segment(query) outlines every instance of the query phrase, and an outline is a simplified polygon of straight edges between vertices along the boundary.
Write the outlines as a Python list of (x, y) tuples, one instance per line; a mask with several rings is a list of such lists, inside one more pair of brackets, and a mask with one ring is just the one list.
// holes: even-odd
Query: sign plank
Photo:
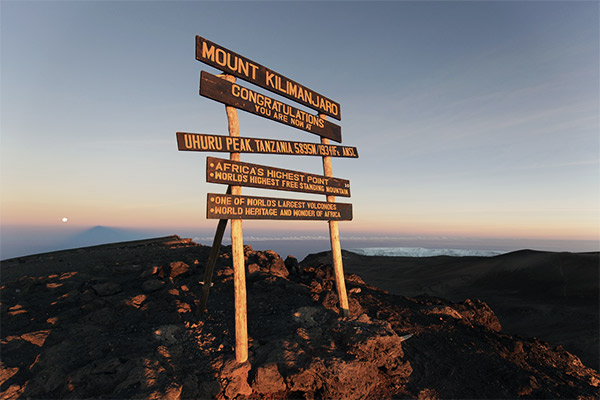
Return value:
[(229, 152), (269, 154), (293, 155), (321, 156), (354, 158), (358, 158), (357, 148), (355, 147), (316, 143), (288, 141), (270, 139), (243, 137), (234, 137), (219, 135), (177, 132), (177, 138), (178, 150), (183, 151)]
[(217, 77), (205, 71), (201, 71), (200, 94), (205, 97), (277, 122), (330, 139), (341, 142), (341, 127), (315, 115), (306, 112), (259, 93)]
[(267, 219), (290, 220), (352, 220), (352, 204), (315, 201), (275, 198), (207, 193), (207, 219)]
[(204, 63), (292, 100), (339, 120), (341, 116), (340, 104), (276, 72), (208, 40), (196, 35), (196, 59)]
[(206, 177), (207, 182), (279, 190), (350, 197), (350, 184), (348, 180), (272, 167), (211, 157), (207, 157)]

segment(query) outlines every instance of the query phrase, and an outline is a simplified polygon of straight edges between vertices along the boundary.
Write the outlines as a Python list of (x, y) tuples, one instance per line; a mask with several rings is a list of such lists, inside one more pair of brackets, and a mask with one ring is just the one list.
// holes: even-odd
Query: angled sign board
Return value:
[(206, 177), (207, 182), (279, 190), (350, 197), (350, 182), (344, 179), (327, 177), (319, 175), (272, 167), (211, 157), (207, 157)]
[(340, 104), (276, 72), (208, 40), (200, 36), (196, 36), (196, 59), (222, 71), (242, 79), (304, 105), (317, 111), (339, 120), (341, 119)]
[(352, 204), (303, 200), (275, 198), (221, 194), (207, 193), (207, 219), (267, 219), (290, 220), (327, 220), (331, 221), (352, 220)]
[(358, 152), (356, 147), (327, 144), (266, 139), (262, 138), (236, 137), (220, 135), (180, 132), (176, 132), (177, 140), (178, 150), (183, 151), (218, 152), (228, 152), (289, 155), (331, 157), (358, 158)]
[(203, 96), (225, 104), (283, 124), (340, 142), (341, 142), (341, 127), (324, 119), (291, 106), (257, 92), (220, 78), (205, 71), (201, 71), (200, 94)]

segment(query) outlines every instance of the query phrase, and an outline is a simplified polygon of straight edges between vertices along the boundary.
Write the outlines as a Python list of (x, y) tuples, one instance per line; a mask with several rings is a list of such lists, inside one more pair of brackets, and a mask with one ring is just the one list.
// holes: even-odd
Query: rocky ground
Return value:
[(208, 304), (208, 313), (197, 318), (196, 307), (209, 248), (175, 236), (161, 239), (124, 243), (23, 257), (2, 262), (1, 290), (1, 396), (5, 399), (91, 398), (220, 399), (289, 399), (486, 398), (494, 399), (537, 398), (597, 399), (600, 380), (598, 372), (583, 365), (578, 357), (542, 341), (503, 333), (493, 310), (477, 298), (456, 303), (440, 298), (423, 296), (412, 298), (394, 295), (366, 284), (357, 274), (345, 275), (350, 302), (350, 317), (340, 319), (331, 267), (326, 263), (303, 263), (301, 269), (292, 257), (282, 260), (275, 252), (245, 249), (248, 295), (249, 362), (239, 365), (234, 358), (233, 283), (230, 248), (222, 248)]
[[(539, 338), (556, 345), (562, 345), (570, 352), (578, 356), (586, 365), (598, 370), (600, 366), (600, 252), (581, 253), (553, 252), (522, 250), (493, 257), (453, 257), (447, 256), (425, 257), (397, 257), (363, 256), (347, 251), (342, 251), (345, 271), (358, 274), (369, 284), (396, 294), (413, 297), (425, 294), (459, 302), (469, 298), (477, 298), (489, 305), (499, 319), (504, 332)], [(331, 258), (330, 251), (307, 256), (301, 264), (311, 265), (328, 262)]]

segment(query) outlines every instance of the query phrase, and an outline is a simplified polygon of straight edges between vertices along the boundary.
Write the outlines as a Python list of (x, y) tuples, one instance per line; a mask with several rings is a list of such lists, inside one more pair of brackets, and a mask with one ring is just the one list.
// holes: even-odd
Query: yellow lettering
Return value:
[(205, 58), (209, 59), (212, 61), (214, 61), (214, 54), (215, 50), (214, 46), (211, 45), (209, 49), (208, 46), (206, 42), (203, 42), (202, 51), (202, 57)]
[(275, 74), (267, 70), (266, 73), (266, 84), (274, 88), (275, 87), (273, 81), (273, 77), (274, 79)]
[(298, 95), (298, 99), (302, 99), (300, 100), (305, 101), (305, 97), (304, 88), (300, 87), (299, 86)]
[(287, 81), (287, 93), (292, 96), (295, 97), (297, 96), (297, 92), (298, 88), (296, 85), (289, 81)]
[(252, 69), (252, 78), (255, 79), (256, 79), (256, 71), (258, 68), (259, 67), (253, 64), (250, 64), (250, 66)]
[[(218, 64), (222, 66), (224, 66), (226, 65), (226, 61), (227, 55), (223, 49), (219, 49), (218, 47), (215, 52), (215, 57), (214, 61)], [(221, 59), (218, 58), (221, 57)]]
[(248, 76), (249, 68), (249, 64), (246, 60), (245, 64), (241, 61), (243, 60), (238, 60), (239, 68), (238, 72), (246, 76)]
[(232, 58), (230, 53), (227, 53), (227, 66), (230, 70), (235, 71), (239, 70), (238, 69), (238, 57), (234, 57), (234, 60), (235, 62), (233, 66), (231, 64), (231, 58)]

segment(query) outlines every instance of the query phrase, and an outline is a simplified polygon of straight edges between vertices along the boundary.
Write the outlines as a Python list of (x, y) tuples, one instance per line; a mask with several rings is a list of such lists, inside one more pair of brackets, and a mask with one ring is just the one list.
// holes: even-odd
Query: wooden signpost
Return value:
[[(207, 193), (207, 219), (220, 219), (206, 267), (198, 313), (205, 311), (215, 265), (227, 221), (231, 219), (231, 231), (235, 306), (236, 360), (242, 364), (248, 357), (245, 272), (243, 246), (242, 219), (328, 220), (335, 276), (341, 316), (348, 316), (349, 309), (344, 277), (339, 236), (338, 221), (352, 220), (352, 204), (335, 202), (335, 196), (350, 197), (350, 181), (332, 176), (331, 157), (358, 158), (357, 148), (330, 144), (329, 139), (341, 142), (341, 127), (328, 121), (326, 116), (341, 119), (340, 104), (274, 71), (197, 35), (196, 40), (196, 59), (223, 71), (224, 75), (216, 76), (206, 72), (201, 73), (200, 94), (225, 104), (229, 136), (176, 132), (178, 149), (184, 151), (229, 152), (230, 159), (207, 157), (206, 178), (208, 182), (229, 185), (226, 194)], [(321, 136), (320, 143), (288, 141), (258, 138), (240, 137), (236, 108)], [(239, 161), (241, 153), (319, 156), (323, 161), (323, 175), (313, 174)], [(326, 201), (250, 196), (242, 196), (241, 186), (326, 195)], [(320, 114), (314, 115), (237, 84), (237, 77), (311, 108)]]
[(249, 89), (221, 79), (202, 70), (201, 74), (200, 91), (201, 95), (234, 107), (284, 124), (289, 126), (309, 132), (341, 142), (341, 127), (316, 116)]
[(206, 178), (208, 182), (278, 190), (301, 192), (327, 195), (331, 194), (350, 198), (350, 184), (348, 180), (335, 178), (283, 169), (210, 157), (207, 157)]
[(199, 36), (196, 36), (196, 59), (217, 69), (242, 79), (304, 105), (315, 110), (339, 120), (341, 119), (341, 112), (339, 104), (300, 84), (257, 63)]
[(177, 132), (177, 137), (178, 149), (181, 151), (193, 151), (224, 152), (229, 153), (233, 152), (288, 155), (319, 156), (358, 158), (358, 152), (356, 147), (352, 147), (318, 143), (288, 141), (258, 138), (240, 137), (235, 137), (219, 135)]
[(248, 196), (207, 193), (207, 218), (212, 219), (269, 219), (292, 220), (352, 220), (352, 205), (344, 203), (325, 202), (291, 199)]

